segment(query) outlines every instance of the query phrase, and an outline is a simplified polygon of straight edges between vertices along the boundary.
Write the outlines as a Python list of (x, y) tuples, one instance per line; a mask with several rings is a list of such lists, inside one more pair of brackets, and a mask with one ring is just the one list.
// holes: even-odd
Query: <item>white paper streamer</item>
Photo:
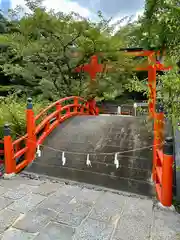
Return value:
[(41, 157), (41, 153), (40, 146), (38, 144), (36, 153), (38, 157)]
[(65, 154), (66, 153), (62, 152), (62, 165), (64, 166), (66, 163), (66, 159)]
[(91, 166), (92, 168), (91, 162), (89, 158), (89, 153), (87, 156), (86, 164), (87, 166)]
[(117, 159), (118, 155), (118, 153), (115, 153), (114, 164), (116, 165), (116, 169), (120, 168), (119, 167), (119, 160)]

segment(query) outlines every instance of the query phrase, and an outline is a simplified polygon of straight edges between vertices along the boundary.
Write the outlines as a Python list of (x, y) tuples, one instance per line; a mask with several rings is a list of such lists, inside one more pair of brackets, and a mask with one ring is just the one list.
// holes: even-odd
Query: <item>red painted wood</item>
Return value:
[(36, 147), (36, 143), (35, 126), (36, 128), (35, 124), (35, 120), (34, 113), (33, 109), (27, 109), (26, 111), (26, 115), (27, 131), (27, 137), (26, 146), (27, 144), (26, 158), (29, 163), (33, 161), (35, 158)]
[(10, 174), (15, 173), (15, 168), (14, 153), (13, 145), (11, 136), (5, 136), (4, 139), (4, 148), (5, 164), (5, 170), (7, 174)]
[(86, 64), (78, 67), (74, 70), (77, 72), (87, 72), (90, 76), (91, 80), (95, 80), (97, 73), (103, 72), (103, 68), (104, 68), (103, 64), (99, 64), (98, 61), (98, 57), (95, 55), (91, 57), (91, 59), (90, 64)]
[[(37, 116), (34, 116), (33, 110), (28, 110), (27, 116), (28, 124), (28, 128), (31, 138), (32, 139), (28, 139), (28, 134), (21, 137), (12, 142), (11, 147), (5, 148), (5, 152), (9, 159), (13, 159), (14, 161), (10, 161), (10, 165), (9, 162), (5, 163), (6, 167), (6, 173), (11, 173), (12, 171), (16, 173), (20, 171), (29, 164), (29, 162), (33, 160), (34, 154), (34, 150), (31, 154), (27, 155), (30, 146), (33, 146), (33, 149), (43, 142), (46, 138), (60, 123), (73, 116), (80, 115), (96, 115), (95, 111), (90, 108), (89, 102), (82, 98), (77, 96), (70, 96), (72, 97), (67, 97), (59, 100), (50, 105), (46, 108), (41, 111)], [(11, 162), (15, 163), (15, 159), (20, 157), (25, 153), (25, 160), (21, 163), (13, 167)], [(11, 140), (9, 135), (5, 140), (5, 145), (9, 147), (10, 140)], [(36, 136), (42, 129), (43, 131), (42, 135), (37, 139)], [(96, 102), (92, 100), (92, 105), (96, 110)], [(26, 146), (20, 148), (22, 142), (25, 142)], [(50, 120), (52, 120), (52, 118), (56, 118), (54, 122), (50, 124)], [(47, 113), (54, 108), (55, 110), (49, 114)], [(62, 114), (63, 110), (69, 110), (65, 112), (67, 113)], [(38, 125), (34, 122), (41, 121)], [(67, 101), (71, 103), (67, 104)], [(35, 133), (35, 139), (34, 136), (34, 131)], [(35, 128), (35, 130), (32, 129)]]

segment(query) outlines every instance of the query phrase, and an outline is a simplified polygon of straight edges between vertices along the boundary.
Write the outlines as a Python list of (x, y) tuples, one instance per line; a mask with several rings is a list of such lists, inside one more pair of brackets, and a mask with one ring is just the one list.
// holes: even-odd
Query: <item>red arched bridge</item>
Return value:
[[(26, 168), (27, 171), (44, 174), (52, 176), (91, 183), (125, 191), (151, 196), (156, 192), (159, 201), (165, 206), (171, 206), (173, 195), (173, 144), (171, 138), (165, 139), (164, 134), (164, 114), (161, 108), (156, 109), (156, 73), (157, 69), (164, 69), (163, 65), (152, 64), (145, 69), (148, 70), (150, 96), (149, 109), (150, 115), (153, 119), (153, 123), (149, 127), (146, 121), (142, 118), (131, 116), (101, 116), (94, 100), (88, 101), (76, 96), (68, 97), (57, 101), (42, 111), (36, 116), (34, 116), (32, 100), (28, 100), (26, 112), (27, 134), (13, 141), (11, 135), (9, 126), (5, 124), (4, 131), (3, 149), (1, 152), (4, 156), (5, 175), (11, 175), (19, 172)], [(148, 51), (142, 54), (147, 57), (151, 62), (154, 57), (153, 52)]]
[[(5, 173), (9, 175), (19, 172), (25, 168), (27, 171), (44, 174), (57, 177), (86, 182), (140, 194), (151, 196), (154, 194), (154, 187), (151, 181), (151, 173), (152, 173), (158, 198), (166, 207), (172, 204), (172, 179), (173, 175), (172, 162), (172, 144), (170, 140), (165, 143), (163, 151), (161, 141), (163, 136), (160, 136), (163, 125), (161, 121), (157, 122), (155, 127), (158, 132), (160, 138), (152, 140), (152, 129), (145, 123), (144, 119), (131, 116), (104, 116), (99, 115), (97, 107), (92, 108), (92, 104), (79, 97), (73, 96), (59, 100), (47, 107), (36, 116), (34, 116), (32, 101), (28, 99), (26, 114), (27, 122), (27, 134), (19, 139), (12, 141), (9, 126), (5, 124), (4, 131), (4, 155)], [(163, 112), (157, 112), (156, 116), (159, 120), (163, 120)]]

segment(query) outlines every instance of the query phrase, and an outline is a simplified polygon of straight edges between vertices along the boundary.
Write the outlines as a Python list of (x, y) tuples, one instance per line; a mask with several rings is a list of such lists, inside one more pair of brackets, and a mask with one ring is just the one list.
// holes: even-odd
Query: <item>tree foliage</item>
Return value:
[(180, 104), (179, 100), (180, 90), (180, 79), (179, 68), (178, 64), (180, 61), (179, 55), (180, 53), (180, 34), (178, 34), (180, 31), (180, 9), (179, 0), (167, 0), (161, 1), (147, 0), (146, 5), (145, 14), (142, 23), (143, 34), (144, 38), (143, 41), (147, 41), (149, 45), (154, 46), (161, 50), (166, 50), (166, 55), (167, 63), (174, 68), (169, 72), (164, 73), (159, 79), (159, 83), (158, 94), (164, 103), (166, 110), (170, 116), (171, 119), (179, 120), (179, 116)]
[[(25, 92), (29, 95), (33, 95), (42, 94), (44, 98), (55, 99), (70, 95), (82, 95), (86, 96), (91, 94), (90, 89), (86, 90), (89, 83), (89, 79), (88, 74), (78, 74), (73, 70), (80, 65), (87, 63), (92, 55), (99, 54), (101, 62), (107, 65), (111, 64), (112, 71), (99, 74), (95, 91), (100, 96), (104, 96), (113, 92), (114, 96), (122, 93), (124, 89), (124, 81), (129, 81), (130, 71), (130, 64), (131, 60), (126, 58), (118, 51), (123, 45), (123, 40), (118, 36), (112, 36), (113, 27), (109, 26), (109, 21), (103, 18), (102, 14), (99, 11), (99, 22), (94, 23), (87, 19), (85, 19), (74, 13), (68, 15), (61, 12), (56, 13), (52, 11), (48, 12), (42, 5), (42, 1), (26, 1), (30, 11), (26, 14), (18, 21), (11, 20), (11, 30), (0, 36), (0, 43), (8, 46), (7, 50), (0, 55), (1, 61), (1, 68), (4, 75), (9, 79), (14, 88), (21, 92)], [(14, 30), (12, 32), (12, 25)]]
[[(175, 65), (179, 60), (179, 34), (177, 34), (180, 24), (178, 0), (160, 1), (146, 0), (144, 15), (134, 22), (129, 21), (124, 27), (120, 26), (121, 20), (113, 25), (109, 24), (111, 19), (105, 19), (100, 11), (98, 12), (99, 22), (93, 22), (78, 15), (77, 13), (65, 14), (61, 12), (47, 11), (43, 5), (43, 1), (39, 0), (26, 0), (28, 11), (24, 11), (20, 6), (10, 12), (10, 19), (6, 19), (0, 14), (0, 94), (10, 91), (33, 96), (40, 95), (44, 98), (52, 100), (70, 95), (80, 95), (85, 97), (112, 98), (123, 94), (124, 90), (148, 93), (147, 90), (147, 78), (141, 81), (134, 76), (132, 69), (135, 62), (130, 57), (126, 57), (118, 49), (129, 47), (142, 47), (147, 49), (153, 47), (160, 49), (167, 48), (167, 60), (171, 62)], [(104, 69), (108, 70), (98, 74), (95, 84), (90, 84), (90, 79), (88, 73), (79, 73), (75, 72), (75, 67), (89, 63), (90, 57), (95, 54), (99, 56), (99, 62), (104, 64)], [(179, 79), (178, 70), (176, 67), (174, 72), (166, 73), (160, 77), (158, 88), (158, 96), (162, 98), (166, 94), (166, 100), (168, 95), (166, 92), (169, 87), (173, 88), (171, 92), (179, 94), (180, 90), (177, 83), (175, 92), (172, 83), (173, 79)]]
[[(26, 96), (21, 96), (21, 98), (18, 98), (17, 95), (13, 94), (12, 95), (5, 97), (0, 97), (0, 139), (3, 139), (4, 134), (4, 130), (3, 130), (5, 122), (10, 124), (11, 133), (11, 137), (12, 135), (13, 139), (18, 138), (26, 133), (26, 116), (25, 112), (27, 99)], [(44, 107), (48, 105), (48, 101), (39, 101), (39, 99), (33, 99), (33, 109), (36, 115), (37, 114), (44, 108)]]
[[(164, 73), (157, 77), (157, 97), (160, 98), (164, 105), (169, 118), (175, 120), (175, 121), (180, 120), (179, 114), (180, 108), (180, 102), (179, 98), (180, 92), (180, 73), (179, 69), (180, 65), (180, 60), (179, 56), (180, 52), (180, 10), (179, 0), (145, 0), (145, 10), (143, 15), (135, 24), (135, 25), (130, 32), (131, 40), (133, 39), (135, 45), (148, 49), (154, 48), (156, 50), (160, 50), (162, 54), (165, 49), (165, 53), (164, 64), (167, 65), (172, 66), (172, 70)], [(143, 91), (147, 90), (146, 86), (146, 82), (141, 82), (136, 78), (128, 84), (130, 90)], [(146, 91), (147, 95), (149, 93)]]
[(180, 11), (179, 0), (146, 0), (145, 9), (144, 15), (141, 20), (141, 30), (142, 34), (141, 35), (142, 43), (147, 46), (156, 47), (160, 49), (164, 48), (169, 51), (173, 51), (175, 50), (177, 45), (179, 45), (180, 38), (180, 34), (176, 34), (180, 31)]

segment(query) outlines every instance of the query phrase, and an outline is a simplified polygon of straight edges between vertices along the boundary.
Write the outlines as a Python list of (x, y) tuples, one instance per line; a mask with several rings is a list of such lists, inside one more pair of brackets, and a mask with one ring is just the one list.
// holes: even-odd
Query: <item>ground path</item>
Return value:
[(0, 239), (5, 240), (32, 240), (30, 239), (39, 240), (105, 240), (144, 240), (148, 239), (155, 240), (176, 240), (180, 239), (180, 216), (174, 211), (170, 210), (160, 209), (156, 201), (152, 199), (129, 194), (118, 191), (112, 191), (109, 189), (101, 188), (90, 185), (70, 182), (64, 182), (58, 179), (23, 173), (10, 180), (0, 179)]

